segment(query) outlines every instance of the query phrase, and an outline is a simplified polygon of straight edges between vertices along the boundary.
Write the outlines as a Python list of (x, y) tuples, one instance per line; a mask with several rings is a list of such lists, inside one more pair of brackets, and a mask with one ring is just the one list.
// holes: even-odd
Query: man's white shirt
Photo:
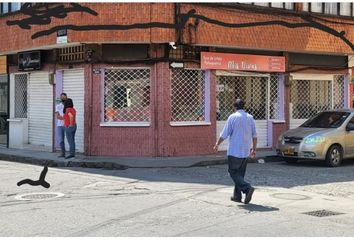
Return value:
[[(61, 115), (59, 116), (63, 116), (64, 105), (61, 103), (60, 103), (56, 105), (56, 109), (55, 112), (57, 112)], [(64, 126), (64, 122), (63, 120), (57, 119), (57, 126)]]

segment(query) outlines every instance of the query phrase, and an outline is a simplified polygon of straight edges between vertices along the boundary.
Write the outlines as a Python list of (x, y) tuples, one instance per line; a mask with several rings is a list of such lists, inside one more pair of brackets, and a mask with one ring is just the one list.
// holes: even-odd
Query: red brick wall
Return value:
[(170, 126), (171, 112), (170, 86), (171, 86), (169, 65), (166, 63), (159, 63), (158, 66), (159, 71), (158, 75), (159, 89), (158, 96), (159, 112), (164, 113), (159, 115), (158, 121), (159, 127), (159, 138), (158, 147), (160, 156), (176, 156), (189, 155), (208, 154), (213, 152), (212, 146), (214, 146), (216, 137), (215, 118), (216, 120), (215, 111), (215, 81), (211, 78), (211, 125), (203, 126)]
[[(193, 28), (184, 30), (183, 39), (186, 43), (191, 42), (197, 44), (213, 46), (229, 46), (241, 48), (262, 49), (268, 49), (282, 51), (299, 51), (324, 52), (353, 53), (353, 50), (340, 39), (328, 33), (312, 28), (294, 28), (292, 29), (276, 25), (239, 28), (234, 28), (224, 27), (200, 21), (196, 31)], [(186, 13), (191, 9), (196, 9), (197, 13), (222, 22), (231, 23), (248, 23), (279, 20), (294, 23), (300, 23), (305, 22), (298, 17), (264, 14), (233, 9), (217, 8), (192, 4), (184, 4), (181, 12)], [(353, 26), (346, 24), (331, 24), (324, 22), (320, 22), (336, 29), (338, 32), (345, 31), (345, 35), (350, 41), (354, 42), (354, 30)], [(336, 18), (331, 20), (341, 22), (345, 21), (354, 23), (354, 20)], [(194, 18), (189, 23), (194, 24)]]
[[(87, 117), (86, 126), (88, 127), (86, 132), (89, 136), (89, 139), (86, 139), (87, 148), (87, 153), (90, 155), (113, 156), (153, 156), (154, 152), (154, 131), (155, 129), (153, 123), (155, 121), (154, 114), (151, 114), (151, 127), (129, 127), (107, 126), (100, 126), (101, 120), (101, 104), (103, 100), (103, 97), (101, 93), (102, 87), (101, 74), (93, 74), (91, 79), (86, 78), (86, 91), (87, 95), (91, 94), (91, 96), (87, 96), (85, 100), (85, 107), (87, 110), (85, 113)], [(151, 68), (151, 95), (152, 97), (151, 102), (153, 102), (155, 93), (154, 91), (155, 79), (153, 68)], [(121, 65), (93, 65), (92, 68), (96, 69), (114, 67), (125, 67)], [(150, 67), (140, 65), (136, 67)], [(152, 104), (151, 108), (154, 112), (154, 107)]]
[[(189, 23), (194, 24), (195, 20), (191, 18), (183, 31), (182, 38), (183, 42), (203, 45), (218, 46), (226, 46), (238, 48), (265, 49), (283, 51), (298, 51), (336, 53), (353, 53), (353, 50), (340, 39), (328, 33), (310, 27), (292, 29), (276, 25), (239, 28), (233, 28), (223, 27), (207, 23), (201, 20), (196, 28), (188, 26)], [(56, 34), (32, 40), (30, 36), (36, 32), (60, 25), (69, 24), (79, 25), (108, 24), (122, 24), (126, 25), (136, 23), (161, 22), (174, 23), (174, 3), (80, 3), (84, 6), (91, 8), (99, 13), (98, 17), (85, 13), (69, 13), (66, 19), (52, 19), (51, 25), (35, 26), (30, 30), (25, 30), (15, 26), (6, 26), (6, 20), (24, 19), (23, 13), (0, 17), (0, 52), (15, 50), (21, 50), (43, 46), (56, 44)], [(68, 41), (72, 43), (88, 42), (95, 43), (111, 42), (122, 43), (156, 43), (176, 41), (176, 31), (172, 29), (153, 28), (149, 29), (94, 31), (68, 31)], [(240, 23), (279, 20), (295, 23), (304, 22), (299, 17), (264, 14), (244, 11), (210, 7), (193, 4), (181, 4), (181, 12), (185, 13), (192, 9), (196, 9), (197, 13), (213, 19), (229, 23)], [(334, 28), (339, 32), (344, 31), (346, 37), (354, 43), (354, 28), (348, 24), (337, 24), (321, 22), (326, 25)], [(321, 17), (339, 22), (354, 22), (352, 19)]]
[[(17, 26), (8, 26), (5, 21), (12, 20), (18, 20), (27, 17), (22, 14), (14, 14), (0, 18), (0, 31), (1, 35), (0, 42), (0, 52), (33, 48), (41, 46), (52, 45), (56, 44), (56, 33), (32, 40), (31, 35), (39, 31), (43, 31), (56, 26), (69, 24), (74, 25), (92, 25), (96, 24), (101, 25), (120, 24), (127, 25), (137, 23), (147, 23), (156, 21), (170, 23), (174, 23), (174, 11), (173, 4), (169, 3), (79, 3), (82, 5), (90, 8), (98, 12), (99, 16), (94, 16), (87, 13), (75, 13), (77, 12), (68, 13), (68, 17), (61, 19), (52, 18), (52, 22), (48, 25), (38, 26), (34, 26), (29, 30), (22, 29)], [(153, 43), (174, 41), (175, 37), (175, 29), (151, 29), (122, 30), (90, 31), (76, 31), (68, 30), (68, 43), (92, 42), (127, 43)], [(69, 4), (64, 5), (69, 7)]]

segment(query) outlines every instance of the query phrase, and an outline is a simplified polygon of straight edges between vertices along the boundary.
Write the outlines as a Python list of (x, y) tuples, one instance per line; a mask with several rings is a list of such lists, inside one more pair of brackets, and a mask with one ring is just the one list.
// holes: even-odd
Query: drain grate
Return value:
[(334, 212), (326, 210), (316, 210), (318, 211), (313, 211), (302, 213), (305, 214), (318, 217), (322, 217), (331, 216), (344, 214), (345, 213)]
[(64, 196), (64, 194), (60, 193), (49, 192), (45, 193), (32, 193), (19, 195), (15, 197), (18, 200), (43, 200), (52, 199)]

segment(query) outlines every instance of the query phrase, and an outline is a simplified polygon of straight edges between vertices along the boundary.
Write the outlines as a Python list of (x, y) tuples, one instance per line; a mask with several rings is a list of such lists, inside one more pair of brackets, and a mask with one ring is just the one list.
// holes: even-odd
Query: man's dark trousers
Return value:
[(233, 195), (235, 199), (241, 199), (242, 197), (241, 190), (244, 194), (245, 193), (250, 189), (251, 185), (244, 180), (244, 178), (246, 170), (248, 158), (239, 158), (232, 156), (228, 156), (228, 167), (229, 167), (228, 171), (235, 184), (234, 191), (234, 195)]

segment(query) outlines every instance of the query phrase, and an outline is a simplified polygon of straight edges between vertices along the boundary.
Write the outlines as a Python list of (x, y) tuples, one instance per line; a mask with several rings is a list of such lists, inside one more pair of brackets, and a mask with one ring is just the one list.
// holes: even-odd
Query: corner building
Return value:
[[(78, 129), (76, 137), (77, 151), (87, 155), (108, 156), (178, 156), (210, 154), (227, 118), (233, 111), (233, 101), (239, 97), (245, 99), (247, 111), (253, 115), (256, 121), (259, 148), (273, 148), (281, 131), (296, 127), (319, 111), (327, 109), (352, 107), (353, 83), (352, 73), (354, 49), (353, 3), (321, 3), (321, 7), (316, 3), (257, 3), (253, 4), (229, 3), (86, 3), (72, 4), (68, 3), (24, 4), (16, 5), (13, 11), (4, 12), (1, 4), (0, 31), (4, 33), (0, 41), (0, 54), (6, 61), (4, 80), (8, 87), (8, 148), (42, 149), (46, 151), (54, 151), (58, 146), (54, 115), (55, 104), (61, 92), (65, 92), (73, 99), (77, 114)], [(38, 16), (45, 11), (52, 21), (46, 21), (42, 18), (31, 18), (29, 12)], [(53, 11), (61, 11), (59, 19)], [(226, 150), (226, 142), (219, 150)]]

